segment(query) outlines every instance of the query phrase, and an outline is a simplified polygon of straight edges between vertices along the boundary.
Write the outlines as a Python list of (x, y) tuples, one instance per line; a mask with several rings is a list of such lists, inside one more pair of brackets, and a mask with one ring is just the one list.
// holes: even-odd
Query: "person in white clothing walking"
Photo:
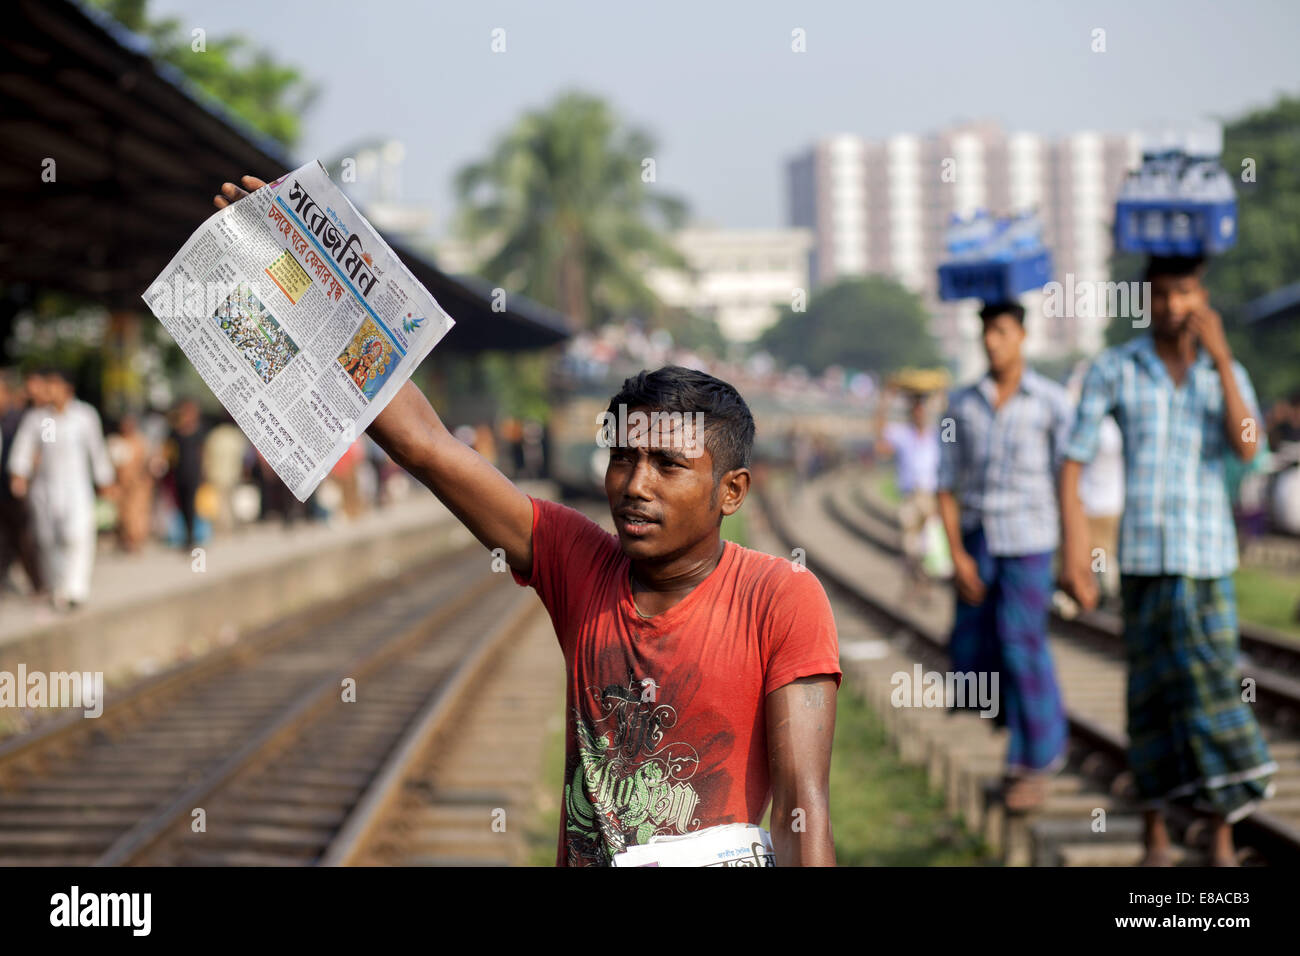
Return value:
[(115, 482), (115, 473), (106, 449), (100, 417), (91, 405), (76, 399), (71, 381), (57, 370), (47, 375), (49, 404), (29, 409), (15, 434), (9, 460), (10, 483), (13, 496), (27, 499), (44, 571), (55, 607), (64, 611), (88, 600), (95, 550), (94, 488), (104, 493)]

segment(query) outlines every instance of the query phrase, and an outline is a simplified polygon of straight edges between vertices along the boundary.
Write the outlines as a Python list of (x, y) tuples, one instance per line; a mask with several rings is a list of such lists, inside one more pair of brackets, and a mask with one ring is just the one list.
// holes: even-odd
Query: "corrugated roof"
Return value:
[[(0, 33), (0, 141), (0, 283), (69, 292), (97, 300), (112, 308), (141, 309), (140, 295), (203, 219), (213, 213), (211, 198), (222, 183), (249, 172), (269, 180), (301, 164), (193, 86), (177, 70), (149, 59), (147, 42), (97, 10), (64, 0), (20, 0), (7, 6), (4, 28)], [(518, 295), (509, 295), (505, 311), (492, 311), (490, 297), (475, 283), (447, 275), (426, 258), (397, 243), (389, 243), (458, 324), (439, 347), (463, 351), (536, 349), (560, 341), (569, 335), (563, 317)]]

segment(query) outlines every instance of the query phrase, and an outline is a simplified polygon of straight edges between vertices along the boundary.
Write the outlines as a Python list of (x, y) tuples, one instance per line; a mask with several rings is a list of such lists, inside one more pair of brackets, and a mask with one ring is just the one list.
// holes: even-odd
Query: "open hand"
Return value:
[(986, 591), (986, 587), (979, 574), (977, 564), (970, 554), (963, 551), (953, 555), (954, 579), (959, 595), (966, 604), (979, 605), (983, 602)]
[(1061, 583), (1068, 594), (1086, 611), (1094, 610), (1098, 603), (1099, 591), (1096, 579), (1088, 564), (1074, 561), (1062, 570)]

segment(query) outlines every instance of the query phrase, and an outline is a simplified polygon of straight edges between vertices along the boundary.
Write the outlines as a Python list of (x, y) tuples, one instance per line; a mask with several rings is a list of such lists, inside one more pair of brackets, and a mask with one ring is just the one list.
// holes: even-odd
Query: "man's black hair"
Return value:
[(712, 457), (715, 483), (725, 473), (734, 469), (750, 467), (755, 427), (750, 409), (737, 390), (729, 384), (705, 373), (678, 366), (665, 366), (652, 372), (645, 370), (625, 380), (619, 393), (611, 399), (607, 412), (618, 417), (620, 404), (629, 411), (638, 407), (653, 411), (688, 414), (703, 413), (704, 433), (703, 440)]
[(1144, 272), (1144, 279), (1148, 281), (1159, 276), (1166, 276), (1176, 278), (1182, 278), (1199, 275), (1205, 262), (1204, 257), (1178, 257), (1150, 256)]
[(979, 313), (982, 322), (988, 322), (1004, 314), (1010, 314), (1019, 324), (1024, 325), (1025, 309), (1020, 303), (1014, 301), (986, 302)]

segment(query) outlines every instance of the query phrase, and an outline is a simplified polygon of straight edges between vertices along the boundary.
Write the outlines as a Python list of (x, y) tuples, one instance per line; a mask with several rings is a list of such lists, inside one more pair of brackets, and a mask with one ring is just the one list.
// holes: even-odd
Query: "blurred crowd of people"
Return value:
[(70, 374), (48, 367), (24, 373), (0, 369), (0, 595), (0, 601), (21, 593), (65, 611), (87, 602), (98, 539), (103, 531), (123, 553), (136, 554), (151, 542), (189, 550), (211, 537), (253, 522), (276, 518), (289, 525), (299, 520), (327, 520), (337, 513), (352, 517), (402, 491), (404, 475), (367, 436), (357, 441), (307, 503), (300, 503), (227, 415), (209, 424), (195, 399), (181, 399), (169, 411), (122, 415), (106, 429), (96, 408), (78, 398)]
[[(95, 557), (100, 542), (125, 554), (137, 554), (151, 544), (180, 549), (186, 555), (212, 538), (262, 521), (278, 521), (288, 528), (300, 522), (351, 520), (408, 494), (416, 483), (365, 433), (348, 450), (306, 502), (300, 502), (226, 412), (206, 416), (197, 400), (185, 397), (163, 412), (127, 413), (105, 424), (95, 407), (77, 397), (73, 378), (61, 369), (47, 368), (24, 372), (0, 368), (0, 601), (23, 597), (69, 611), (88, 601)], [(541, 423), (508, 418), (497, 424), (460, 425), (453, 431), (514, 479), (539, 478), (545, 473), (545, 436)]]

